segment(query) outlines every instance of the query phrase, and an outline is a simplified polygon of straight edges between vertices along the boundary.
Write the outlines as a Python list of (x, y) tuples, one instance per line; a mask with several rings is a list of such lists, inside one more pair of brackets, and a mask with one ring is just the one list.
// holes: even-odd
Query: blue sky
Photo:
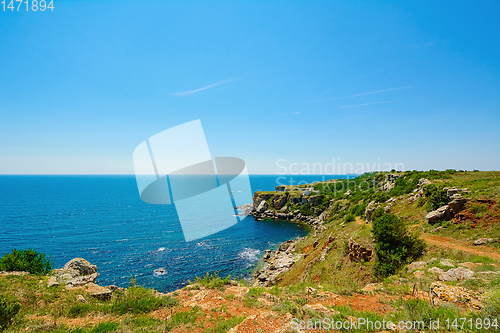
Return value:
[(212, 156), (233, 156), (245, 159), (250, 173), (291, 172), (300, 172), (302, 163), (361, 163), (365, 165), (402, 163), (405, 169), (500, 169), (500, 2), (496, 1), (335, 1), (54, 1), (54, 12), (0, 12), (0, 173), (133, 173), (132, 152), (144, 139), (168, 128), (197, 119), (201, 119)]

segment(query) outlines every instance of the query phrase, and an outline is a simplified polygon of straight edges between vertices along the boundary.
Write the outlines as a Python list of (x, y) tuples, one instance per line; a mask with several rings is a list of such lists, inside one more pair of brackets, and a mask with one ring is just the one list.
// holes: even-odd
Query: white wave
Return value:
[(250, 262), (254, 262), (258, 260), (258, 255), (259, 255), (261, 251), (257, 249), (245, 248), (238, 254), (238, 256), (239, 258), (250, 261)]
[(160, 252), (165, 251), (165, 247), (161, 247), (156, 251)]
[(166, 275), (168, 273), (166, 268), (157, 268), (159, 269), (155, 269), (153, 275), (157, 277), (158, 276)]

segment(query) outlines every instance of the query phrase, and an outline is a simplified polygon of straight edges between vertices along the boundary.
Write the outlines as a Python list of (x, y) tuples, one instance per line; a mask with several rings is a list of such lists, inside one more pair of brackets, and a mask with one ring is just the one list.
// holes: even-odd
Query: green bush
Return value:
[(218, 272), (214, 272), (213, 274), (209, 274), (208, 271), (205, 276), (203, 278), (197, 277), (196, 276), (196, 281), (192, 282), (188, 280), (188, 283), (191, 284), (195, 283), (200, 285), (208, 289), (214, 289), (218, 288), (219, 289), (226, 285), (230, 283), (230, 275), (224, 278), (220, 277)]
[(129, 287), (124, 293), (114, 292), (117, 296), (114, 301), (111, 310), (111, 312), (118, 314), (133, 313), (135, 314), (140, 313), (146, 313), (157, 310), (163, 307), (171, 307), (175, 306), (179, 303), (175, 298), (169, 297), (156, 297), (154, 294), (154, 290), (145, 288), (138, 286)]
[(395, 184), (394, 188), (393, 188), (388, 192), (390, 196), (398, 196), (410, 193), (416, 188), (416, 186), (413, 182), (409, 182), (406, 178), (400, 177), (396, 180)]
[(13, 319), (15, 315), (19, 312), (21, 306), (17, 303), (12, 303), (7, 300), (3, 295), (0, 295), (0, 331), (4, 330), (5, 329), (12, 324)]
[(355, 216), (364, 216), (367, 205), (356, 205), (350, 209), (350, 213)]
[(435, 210), (442, 206), (443, 206), (449, 203), (449, 199), (446, 192), (441, 188), (433, 184), (430, 184), (424, 187), (424, 193), (427, 199), (425, 206), (428, 212), (429, 211)]
[(351, 222), (355, 220), (355, 216), (352, 214), (350, 213), (346, 215), (344, 221), (344, 222), (349, 223), (347, 222)]
[(118, 324), (114, 322), (103, 322), (94, 327), (91, 331), (91, 333), (98, 333), (115, 332), (118, 326)]
[(372, 231), (376, 242), (375, 249), (378, 259), (375, 265), (375, 272), (378, 277), (384, 277), (392, 275), (396, 273), (406, 265), (420, 256), (425, 248), (425, 243), (415, 234), (410, 233), (403, 221), (393, 214), (386, 214), (374, 220)]
[(378, 207), (372, 212), (371, 219), (373, 221), (382, 216), (385, 214), (384, 208), (382, 207)]
[(299, 212), (303, 215), (309, 216), (314, 214), (314, 213), (309, 204), (304, 204), (299, 206)]
[(52, 269), (53, 263), (49, 261), (44, 254), (36, 251), (32, 249), (25, 250), (21, 250), (13, 249), (11, 253), (6, 253), (0, 260), (0, 271), (24, 271), (28, 272), (32, 274), (40, 274), (38, 275), (46, 274)]

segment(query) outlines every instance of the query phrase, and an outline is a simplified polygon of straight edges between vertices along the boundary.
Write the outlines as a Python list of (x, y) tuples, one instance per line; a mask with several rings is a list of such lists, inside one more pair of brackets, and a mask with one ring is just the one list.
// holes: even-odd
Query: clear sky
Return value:
[(54, 1), (54, 12), (3, 12), (0, 3), (0, 173), (133, 173), (132, 150), (145, 139), (168, 128), (197, 119), (201, 119), (212, 156), (232, 156), (244, 159), (251, 173), (300, 172), (302, 163), (362, 163), (367, 166), (402, 163), (405, 169), (459, 169), (500, 170), (500, 1), (148, 1)]

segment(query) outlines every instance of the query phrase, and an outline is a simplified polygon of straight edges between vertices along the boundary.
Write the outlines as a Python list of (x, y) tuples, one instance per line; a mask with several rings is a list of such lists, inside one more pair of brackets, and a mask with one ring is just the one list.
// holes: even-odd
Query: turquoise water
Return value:
[[(83, 257), (97, 266), (100, 276), (97, 282), (104, 285), (111, 284), (127, 286), (131, 278), (135, 278), (139, 284), (162, 291), (174, 290), (186, 284), (188, 279), (219, 270), (221, 275), (230, 274), (234, 277), (247, 277), (265, 249), (271, 248), (286, 240), (305, 235), (306, 231), (303, 227), (280, 221), (256, 221), (250, 216), (230, 228), (195, 242), (185, 242), (174, 205), (151, 205), (140, 201), (134, 176), (128, 175), (77, 176), (0, 176), (0, 255), (13, 249), (33, 248), (51, 255), (56, 267), (61, 267), (72, 258)], [(263, 190), (274, 190), (275, 186), (290, 182), (290, 177), (283, 179), (276, 175), (250, 175), (252, 191)], [(293, 176), (293, 181), (311, 182), (340, 177), (339, 176)], [(154, 273), (158, 268), (164, 268), (164, 274)]]

